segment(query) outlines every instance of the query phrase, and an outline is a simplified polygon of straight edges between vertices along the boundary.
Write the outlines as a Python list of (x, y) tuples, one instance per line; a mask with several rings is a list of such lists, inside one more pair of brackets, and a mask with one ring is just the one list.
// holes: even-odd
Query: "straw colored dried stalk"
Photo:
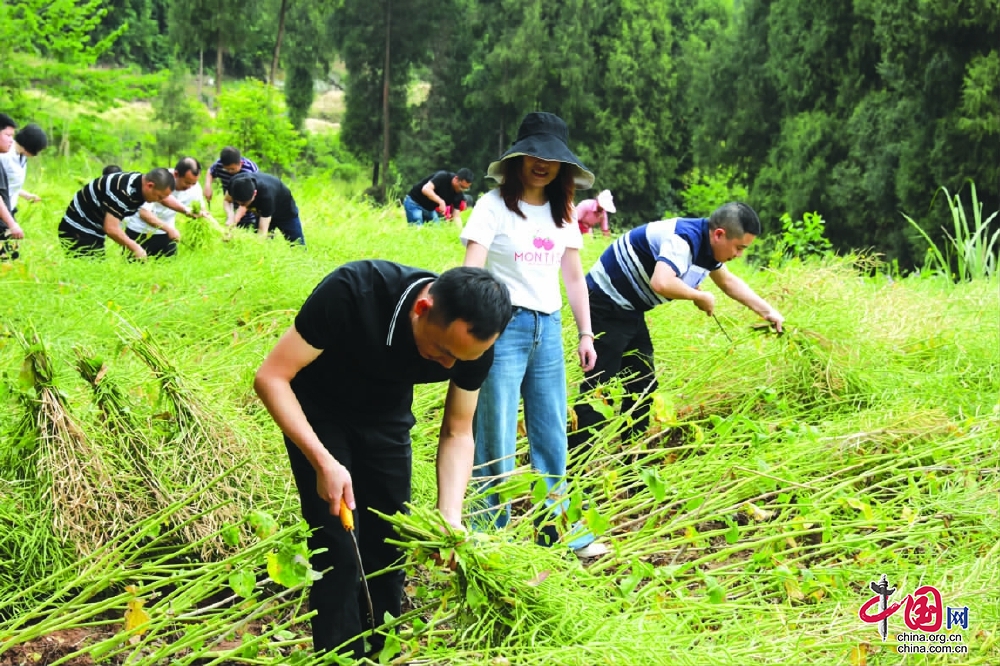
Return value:
[(51, 360), (37, 334), (32, 331), (30, 344), (23, 336), (17, 336), (26, 352), (22, 376), (30, 380), (37, 397), (28, 404), (36, 428), (39, 456), (37, 470), (51, 500), (55, 532), (83, 554), (92, 552), (131, 521), (133, 512), (118, 497), (112, 480), (100, 451), (96, 449), (69, 409), (66, 398), (55, 386)]
[(150, 463), (160, 453), (158, 443), (161, 438), (148, 419), (140, 419), (130, 403), (126, 393), (108, 374), (108, 366), (100, 359), (86, 353), (78, 348), (76, 367), (79, 373), (90, 385), (93, 392), (94, 402), (101, 415), (100, 423), (106, 433), (108, 446), (119, 458), (120, 477), (130, 504), (140, 520), (171, 504), (172, 500), (157, 471)]
[(205, 407), (198, 394), (150, 336), (124, 321), (122, 340), (152, 371), (160, 384), (161, 398), (173, 417), (173, 434), (166, 442), (157, 461), (159, 480), (166, 488), (167, 499), (183, 496), (200, 487), (205, 479), (224, 474), (220, 482), (199, 496), (199, 502), (187, 509), (191, 517), (202, 514), (198, 520), (188, 523), (184, 529), (184, 537), (194, 541), (238, 522), (243, 507), (256, 484), (252, 473), (253, 467), (247, 457), (248, 447), (228, 424)]

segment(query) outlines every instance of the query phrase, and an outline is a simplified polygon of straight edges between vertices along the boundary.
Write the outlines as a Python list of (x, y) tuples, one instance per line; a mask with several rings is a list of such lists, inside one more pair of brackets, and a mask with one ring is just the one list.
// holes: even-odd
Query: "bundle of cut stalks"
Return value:
[(36, 467), (38, 478), (47, 486), (46, 493), (52, 501), (54, 532), (84, 555), (92, 552), (132, 522), (135, 516), (129, 505), (119, 499), (101, 452), (94, 446), (69, 409), (66, 398), (55, 385), (51, 360), (37, 334), (32, 331), (30, 344), (23, 335), (16, 334), (26, 353), (21, 377), (29, 381), (35, 392), (35, 399), (27, 401), (36, 435), (38, 461)]
[[(210, 216), (199, 216), (183, 221), (182, 226), (183, 233), (182, 238), (185, 247), (198, 250), (214, 246), (218, 243), (228, 231)], [(195, 202), (191, 207), (193, 213), (197, 215), (201, 212), (199, 203)]]
[(410, 515), (383, 516), (401, 537), (394, 542), (407, 553), (410, 563), (425, 564), (444, 562), (454, 571), (441, 578), (442, 587), (432, 593), (440, 600), (439, 615), (429, 626), (448, 624), (454, 627), (450, 647), (507, 648), (518, 645), (550, 646), (582, 644), (592, 639), (594, 630), (620, 615), (621, 604), (613, 598), (608, 580), (588, 573), (570, 550), (561, 547), (545, 548), (526, 541), (509, 540), (500, 534), (470, 533), (453, 530), (435, 510), (413, 507)]
[(103, 450), (117, 457), (118, 479), (130, 505), (141, 519), (149, 516), (172, 502), (158, 472), (151, 463), (161, 454), (162, 437), (153, 426), (151, 419), (141, 419), (131, 404), (126, 392), (108, 373), (108, 366), (104, 361), (78, 348), (74, 350), (77, 356), (76, 369), (91, 387), (105, 437)]
[(196, 503), (186, 508), (180, 517), (186, 521), (198, 517), (186, 523), (182, 533), (192, 542), (238, 522), (244, 507), (250, 504), (250, 496), (257, 484), (252, 474), (253, 467), (247, 458), (249, 447), (224, 420), (205, 407), (198, 394), (150, 336), (124, 321), (122, 340), (152, 371), (159, 383), (161, 397), (172, 417), (172, 431), (159, 452), (156, 464), (157, 492), (163, 502), (169, 503), (198, 489), (206, 479), (224, 475), (220, 482), (200, 495)]

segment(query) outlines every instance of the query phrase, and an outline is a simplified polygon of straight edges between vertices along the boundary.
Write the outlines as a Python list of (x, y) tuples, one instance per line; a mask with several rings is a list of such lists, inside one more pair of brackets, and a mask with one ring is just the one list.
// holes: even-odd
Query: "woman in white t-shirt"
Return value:
[[(486, 478), (487, 486), (514, 470), (519, 400), (524, 399), (524, 414), (532, 467), (546, 479), (555, 515), (563, 504), (551, 498), (560, 494), (566, 471), (567, 439), (567, 410), (565, 364), (562, 343), (560, 273), (579, 333), (578, 357), (585, 372), (596, 362), (587, 290), (579, 252), (583, 242), (573, 208), (575, 187), (591, 188), (595, 177), (568, 148), (566, 124), (551, 113), (530, 113), (522, 121), (515, 144), (496, 162), (490, 164), (487, 175), (501, 184), (478, 201), (460, 237), (466, 246), (465, 266), (485, 267), (509, 288), (514, 309), (512, 320), (496, 342), (492, 369), (480, 392), (475, 421), (475, 477)], [(510, 506), (501, 507), (495, 492), (486, 499), (495, 526), (502, 527), (510, 520)], [(559, 539), (558, 520), (545, 519), (540, 526), (539, 542), (550, 544)], [(595, 537), (584, 530), (575, 530), (566, 540), (573, 549), (587, 547)]]

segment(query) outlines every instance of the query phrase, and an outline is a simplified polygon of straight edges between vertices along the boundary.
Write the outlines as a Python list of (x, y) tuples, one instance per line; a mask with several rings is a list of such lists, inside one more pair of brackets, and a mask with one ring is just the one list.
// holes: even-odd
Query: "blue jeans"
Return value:
[[(475, 462), (474, 477), (510, 477), (515, 466), (519, 399), (524, 399), (524, 416), (532, 468), (546, 479), (550, 497), (547, 503), (551, 506), (556, 504), (552, 497), (563, 491), (566, 471), (567, 445), (567, 407), (565, 365), (562, 342), (561, 316), (558, 311), (549, 315), (515, 306), (512, 319), (494, 346), (494, 361), (488, 377), (481, 388), (475, 418)], [(510, 520), (510, 506), (500, 507), (497, 493), (490, 493), (485, 500), (491, 521), (498, 527), (504, 527)], [(594, 541), (593, 535), (587, 533), (568, 544), (575, 549)], [(484, 491), (498, 481), (490, 480), (483, 483)], [(553, 507), (555, 512), (561, 511), (561, 504)]]
[(280, 225), (274, 226), (273, 229), (281, 233), (288, 242), (295, 244), (304, 246), (305, 242), (300, 219), (297, 214), (293, 217), (283, 221)]
[(438, 215), (435, 210), (428, 211), (418, 204), (408, 195), (403, 199), (403, 205), (408, 223), (420, 226), (423, 222), (438, 221)]

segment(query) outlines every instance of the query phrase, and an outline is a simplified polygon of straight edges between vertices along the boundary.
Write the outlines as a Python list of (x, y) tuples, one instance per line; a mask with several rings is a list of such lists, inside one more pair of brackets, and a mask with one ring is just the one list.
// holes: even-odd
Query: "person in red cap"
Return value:
[(605, 237), (610, 236), (610, 232), (607, 214), (617, 212), (610, 190), (605, 189), (599, 193), (595, 199), (588, 199), (580, 202), (576, 207), (577, 218), (581, 234), (586, 235), (591, 234), (591, 229), (599, 224)]

